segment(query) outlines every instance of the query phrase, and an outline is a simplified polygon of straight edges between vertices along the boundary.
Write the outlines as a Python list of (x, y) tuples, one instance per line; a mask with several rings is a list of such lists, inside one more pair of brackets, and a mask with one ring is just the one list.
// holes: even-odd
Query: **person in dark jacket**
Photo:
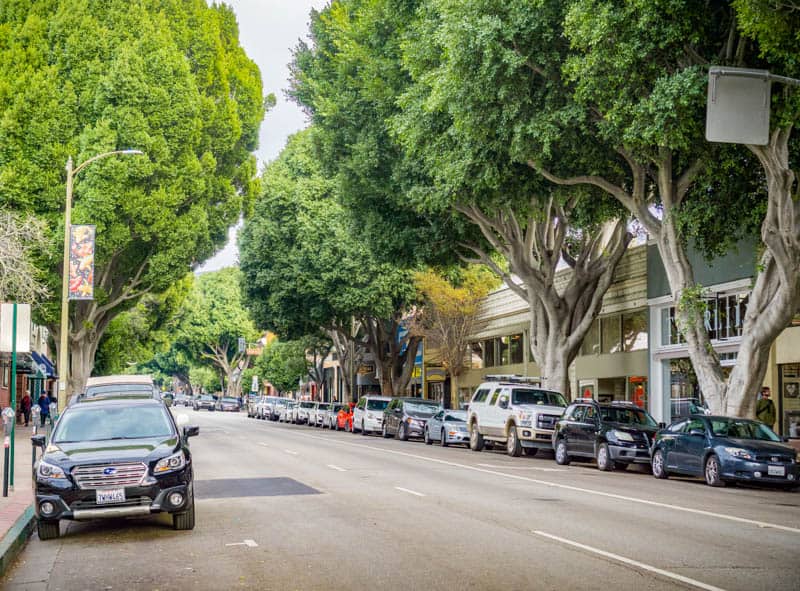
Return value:
[(760, 399), (757, 401), (756, 414), (758, 420), (764, 423), (771, 428), (773, 427), (776, 419), (776, 412), (774, 403), (770, 398), (770, 387), (763, 387)]
[(37, 402), (41, 410), (40, 416), (41, 418), (41, 426), (44, 426), (49, 415), (50, 409), (49, 410), (50, 403), (50, 399), (48, 395), (42, 392)]
[(24, 418), (24, 424), (27, 428), (29, 425), (31, 413), (31, 409), (32, 403), (30, 395), (26, 391), (20, 403), (21, 408)]

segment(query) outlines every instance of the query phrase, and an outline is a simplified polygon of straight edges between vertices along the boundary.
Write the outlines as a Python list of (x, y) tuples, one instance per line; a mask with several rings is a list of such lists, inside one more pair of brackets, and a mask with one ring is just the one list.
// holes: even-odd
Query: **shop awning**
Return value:
[(53, 378), (57, 376), (54, 365), (46, 356), (32, 350), (31, 355), (35, 364), (37, 365), (39, 370), (48, 378)]

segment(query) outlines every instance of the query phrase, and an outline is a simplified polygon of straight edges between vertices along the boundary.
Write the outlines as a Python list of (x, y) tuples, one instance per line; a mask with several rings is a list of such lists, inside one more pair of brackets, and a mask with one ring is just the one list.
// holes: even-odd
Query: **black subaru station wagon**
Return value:
[(44, 435), (34, 435), (32, 441), (34, 446), (45, 449), (34, 465), (35, 510), (38, 518), (38, 533), (41, 540), (56, 538), (60, 535), (59, 519), (85, 520), (110, 517), (142, 516), (162, 512), (172, 513), (173, 527), (178, 530), (192, 530), (195, 522), (192, 461), (187, 439), (199, 433), (197, 426), (184, 426), (181, 430), (162, 401), (147, 397), (114, 396), (81, 401), (68, 407), (57, 422), (48, 445)]

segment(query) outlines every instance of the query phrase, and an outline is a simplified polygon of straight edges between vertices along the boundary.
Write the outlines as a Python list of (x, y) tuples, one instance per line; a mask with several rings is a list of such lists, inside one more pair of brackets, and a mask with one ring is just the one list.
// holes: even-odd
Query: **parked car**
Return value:
[(291, 422), (292, 413), (294, 408), (296, 404), (294, 400), (288, 400), (286, 404), (281, 405), (279, 409), (279, 415), (278, 422), (282, 422), (287, 423)]
[(56, 424), (48, 445), (44, 434), (31, 437), (33, 446), (43, 450), (33, 467), (35, 501), (34, 509), (38, 519), (38, 533), (41, 540), (60, 537), (60, 519), (77, 520), (147, 515), (163, 512), (171, 513), (174, 529), (189, 530), (194, 528), (195, 521), (192, 462), (187, 439), (199, 433), (198, 426), (180, 428), (162, 402), (142, 397), (96, 400), (89, 403), (72, 405), (65, 410)]
[(268, 418), (273, 421), (278, 421), (282, 411), (291, 401), (290, 399), (283, 397), (278, 397), (269, 407), (269, 413)]
[(423, 437), (427, 421), (441, 408), (437, 402), (418, 398), (393, 398), (384, 411), (382, 430), (382, 436), (386, 438), (394, 436), (403, 441), (407, 440), (411, 437)]
[(603, 471), (624, 470), (631, 463), (649, 464), (651, 444), (660, 425), (644, 410), (631, 403), (600, 404), (590, 399), (579, 399), (569, 406), (556, 424), (552, 439), (556, 462), (561, 465), (569, 464), (572, 457), (594, 458), (598, 468)]
[(255, 411), (256, 411), (255, 417), (264, 420), (271, 417), (274, 405), (279, 398), (275, 396), (264, 396), (256, 405)]
[(391, 397), (368, 395), (360, 398), (353, 410), (353, 415), (351, 423), (351, 432), (361, 432), (362, 435), (366, 435), (370, 432), (381, 432), (383, 421), (383, 412), (391, 400)]
[(348, 405), (341, 403), (331, 403), (329, 408), (326, 413), (323, 424), (323, 428), (329, 428), (334, 431), (336, 424), (337, 420), (337, 416), (340, 410)]
[(540, 449), (551, 449), (553, 431), (556, 423), (563, 413), (567, 403), (560, 393), (539, 388), (529, 383), (532, 378), (512, 377), (482, 383), (476, 390), (469, 404), (467, 424), (470, 435), (470, 448), (474, 451), (482, 451), (487, 441), (505, 444), (508, 455), (519, 456), (524, 450), (527, 455), (533, 455)]
[(793, 489), (797, 488), (800, 480), (800, 468), (798, 452), (786, 443), (765, 424), (754, 420), (706, 415), (694, 415), (675, 422), (658, 433), (653, 446), (652, 467), (653, 475), (657, 478), (666, 478), (671, 474), (682, 474), (703, 477), (709, 486), (723, 486), (729, 482), (749, 482), (782, 486)]
[(257, 409), (258, 405), (262, 402), (265, 396), (258, 396), (254, 397), (249, 397), (247, 404), (247, 416), (251, 418), (256, 417)]
[(437, 440), (442, 447), (446, 447), (451, 444), (460, 444), (469, 445), (469, 435), (466, 422), (467, 418), (467, 412), (463, 410), (443, 409), (432, 416), (427, 422), (425, 429), (424, 440), (426, 444), (430, 445)]
[(174, 406), (182, 406), (186, 407), (191, 405), (192, 401), (191, 402), (191, 398), (188, 394), (182, 393), (176, 393), (174, 397)]
[(335, 430), (353, 431), (353, 412), (354, 404), (350, 403), (339, 410), (336, 417), (336, 423)]
[(214, 411), (216, 407), (216, 401), (212, 395), (201, 395), (196, 397), (193, 403), (193, 410), (197, 411), (203, 409)]
[(314, 407), (316, 403), (312, 401), (305, 400), (300, 402), (297, 409), (296, 418), (296, 424), (302, 424), (309, 423), (310, 414)]
[(317, 402), (313, 410), (313, 421), (312, 426), (323, 428), (324, 426), (324, 422), (327, 418), (327, 413), (330, 408), (330, 403), (324, 402)]
[(240, 412), (240, 406), (239, 399), (234, 397), (222, 397), (215, 403), (215, 409), (219, 411), (230, 412)]

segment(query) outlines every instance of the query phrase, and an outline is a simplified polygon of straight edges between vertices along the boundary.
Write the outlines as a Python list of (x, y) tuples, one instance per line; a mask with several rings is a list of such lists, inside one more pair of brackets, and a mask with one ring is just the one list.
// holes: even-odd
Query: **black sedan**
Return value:
[(655, 478), (667, 478), (671, 473), (702, 476), (710, 486), (723, 486), (729, 482), (748, 482), (778, 485), (788, 488), (797, 488), (800, 483), (800, 467), (797, 450), (788, 445), (766, 425), (757, 421), (719, 416), (694, 415), (678, 421), (658, 433), (653, 446), (652, 471)]

